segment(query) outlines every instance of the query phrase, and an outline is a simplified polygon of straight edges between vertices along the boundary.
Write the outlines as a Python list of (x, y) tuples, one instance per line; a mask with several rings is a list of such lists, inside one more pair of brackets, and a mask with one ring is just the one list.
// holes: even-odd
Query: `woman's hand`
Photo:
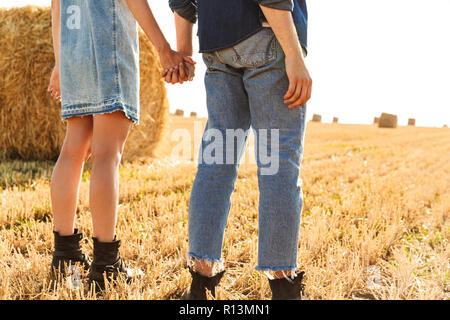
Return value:
[(60, 81), (59, 66), (55, 66), (52, 72), (50, 79), (49, 87), (48, 87), (47, 91), (51, 93), (53, 99), (57, 102), (61, 102), (61, 94)]
[(190, 57), (178, 52), (174, 51), (169, 48), (164, 51), (160, 54), (160, 59), (163, 69), (161, 76), (164, 77), (166, 82), (173, 84), (178, 83), (182, 83), (185, 81), (192, 81), (195, 74), (195, 66), (196, 62)]
[(192, 81), (195, 75), (195, 65), (189, 62), (184, 61), (178, 68), (179, 69), (167, 70), (167, 69), (162, 72), (162, 75), (167, 83), (175, 84), (178, 83), (182, 84), (186, 81)]
[[(126, 0), (128, 7), (139, 24), (158, 52), (160, 57), (160, 61), (164, 71), (163, 72), (166, 76), (170, 71), (170, 83), (175, 83), (189, 80), (188, 75), (191, 73), (189, 68), (185, 66), (184, 61), (185, 61), (184, 57), (186, 56), (171, 49), (169, 44), (163, 34), (150, 8), (147, 0)], [(164, 76), (167, 82), (168, 77)]]

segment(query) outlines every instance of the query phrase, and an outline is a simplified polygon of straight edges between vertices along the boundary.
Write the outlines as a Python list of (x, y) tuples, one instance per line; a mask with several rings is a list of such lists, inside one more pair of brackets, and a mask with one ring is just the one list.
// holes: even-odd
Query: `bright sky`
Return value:
[[(416, 0), (373, 0), (369, 1), (353, 0), (316, 0), (308, 2), (310, 18), (308, 67), (314, 81), (312, 98), (308, 106), (308, 119), (315, 113), (323, 115), (323, 121), (328, 122), (336, 115), (342, 123), (371, 123), (382, 111), (399, 115), (400, 125), (405, 125), (408, 118), (416, 118), (418, 126), (435, 126), (450, 125), (450, 31), (450, 0), (436, 0), (430, 1)], [(181, 108), (187, 113), (195, 111), (201, 116), (207, 116), (203, 79), (205, 69), (200, 55), (196, 53), (194, 57), (198, 64), (195, 81), (181, 85), (167, 85), (171, 111)], [(167, 0), (154, 0), (149, 2), (159, 23), (171, 44), (175, 46), (175, 32), (172, 15)], [(0, 0), (0, 6), (19, 6), (28, 4), (49, 5), (51, 0)]]

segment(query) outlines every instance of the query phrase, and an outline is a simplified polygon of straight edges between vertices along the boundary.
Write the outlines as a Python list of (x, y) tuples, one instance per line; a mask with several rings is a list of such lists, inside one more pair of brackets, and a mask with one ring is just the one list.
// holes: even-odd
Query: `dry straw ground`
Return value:
[[(308, 123), (302, 174), (305, 200), (302, 219), (299, 258), (302, 269), (306, 271), (306, 287), (311, 299), (449, 299), (450, 213), (450, 129), (400, 127), (395, 130), (378, 128), (374, 126)], [(144, 162), (124, 163), (120, 170), (121, 182), (118, 235), (123, 241), (122, 254), (130, 266), (143, 269), (146, 276), (128, 286), (120, 283), (113, 289), (109, 287), (101, 298), (83, 290), (70, 290), (62, 283), (55, 287), (50, 285), (48, 266), (51, 260), (52, 240), (52, 219), (49, 196), (49, 179), (54, 162), (0, 161), (0, 299), (177, 299), (189, 283), (190, 275), (185, 268), (187, 244), (187, 209), (195, 168), (192, 163), (174, 163), (162, 159)], [(254, 167), (248, 166), (240, 170), (225, 239), (224, 256), (228, 270), (218, 290), (218, 299), (268, 299), (270, 291), (264, 275), (253, 270), (257, 255), (257, 213), (258, 193)], [(88, 188), (89, 172), (88, 167), (83, 176), (77, 226), (85, 233), (84, 248), (91, 255), (91, 223), (88, 205)]]

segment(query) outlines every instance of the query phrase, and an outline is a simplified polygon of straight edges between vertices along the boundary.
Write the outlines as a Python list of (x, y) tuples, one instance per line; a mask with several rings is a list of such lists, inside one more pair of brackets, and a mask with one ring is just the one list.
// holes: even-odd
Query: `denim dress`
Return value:
[(139, 123), (139, 48), (137, 22), (129, 9), (125, 0), (61, 0), (60, 73), (62, 108), (62, 119), (79, 116), (110, 113), (119, 110), (123, 111), (125, 115), (135, 123)]

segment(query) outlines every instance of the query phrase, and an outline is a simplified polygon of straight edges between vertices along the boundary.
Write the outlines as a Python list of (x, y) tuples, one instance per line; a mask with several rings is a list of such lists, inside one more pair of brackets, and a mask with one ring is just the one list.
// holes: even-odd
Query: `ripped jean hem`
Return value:
[(255, 270), (262, 271), (290, 271), (295, 270), (299, 268), (299, 267), (298, 263), (296, 266), (279, 266), (275, 267), (265, 266), (259, 266), (259, 265), (255, 267)]
[(205, 260), (207, 265), (207, 266), (212, 267), (212, 271), (210, 275), (207, 276), (212, 277), (224, 270), (224, 264), (222, 259), (213, 258), (206, 255), (198, 255), (192, 252), (188, 252), (187, 257), (187, 263), (188, 267), (192, 269), (193, 271), (197, 272), (196, 268), (195, 267), (195, 261)]
[[(283, 277), (289, 281), (290, 283), (297, 276), (296, 271), (299, 267), (299, 265), (295, 266), (297, 267), (284, 266), (276, 267), (256, 266), (254, 270), (263, 271), (269, 280), (273, 280), (280, 277), (277, 276), (276, 278), (275, 273), (281, 271), (282, 271)], [(286, 271), (290, 271), (290, 276), (289, 276), (284, 272)]]

